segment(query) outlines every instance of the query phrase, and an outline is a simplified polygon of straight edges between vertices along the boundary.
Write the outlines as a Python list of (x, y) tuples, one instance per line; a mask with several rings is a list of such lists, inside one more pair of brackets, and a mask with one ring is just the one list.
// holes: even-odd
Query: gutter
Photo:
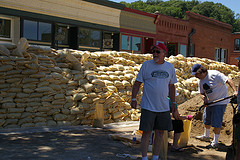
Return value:
[(191, 39), (192, 35), (196, 33), (196, 29), (192, 28), (192, 30), (190, 34), (188, 36), (188, 56), (191, 52), (191, 48), (190, 46), (191, 42)]

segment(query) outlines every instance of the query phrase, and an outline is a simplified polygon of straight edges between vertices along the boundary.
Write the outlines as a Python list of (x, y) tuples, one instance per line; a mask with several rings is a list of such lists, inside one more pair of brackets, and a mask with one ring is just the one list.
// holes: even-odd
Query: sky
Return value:
[[(203, 2), (207, 1), (216, 3), (220, 3), (231, 9), (231, 10), (235, 12), (235, 16), (237, 13), (240, 14), (240, 0), (198, 0), (202, 2)], [(119, 2), (118, 3), (122, 1), (124, 1), (128, 3), (130, 3), (138, 0), (111, 0), (111, 1), (115, 2)], [(145, 2), (147, 0), (141, 0)]]

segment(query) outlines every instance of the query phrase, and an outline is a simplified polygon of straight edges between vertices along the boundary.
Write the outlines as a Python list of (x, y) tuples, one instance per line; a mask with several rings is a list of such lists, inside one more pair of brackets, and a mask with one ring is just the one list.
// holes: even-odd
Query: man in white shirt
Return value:
[[(222, 98), (228, 97), (228, 90), (226, 84), (226, 83), (230, 85), (230, 86), (233, 90), (235, 95), (237, 96), (237, 93), (236, 88), (231, 78), (226, 77), (225, 75), (220, 72), (216, 70), (208, 70), (200, 64), (194, 64), (192, 68), (192, 74), (200, 80), (198, 86), (201, 97), (204, 101), (204, 104), (206, 104)], [(224, 113), (227, 105), (230, 101), (227, 99), (207, 106), (204, 110), (203, 117), (203, 122), (205, 126), (204, 130), (204, 134), (200, 136), (196, 136), (196, 138), (205, 141), (210, 141), (209, 133), (211, 127), (214, 127), (214, 138), (212, 142), (206, 147), (209, 148), (217, 148), (218, 146), (218, 141), (221, 129), (223, 118)]]

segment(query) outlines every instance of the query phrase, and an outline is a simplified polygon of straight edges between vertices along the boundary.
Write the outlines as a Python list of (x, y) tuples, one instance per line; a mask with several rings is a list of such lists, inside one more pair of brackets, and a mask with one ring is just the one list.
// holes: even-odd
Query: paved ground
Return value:
[[(126, 123), (116, 123), (105, 125), (104, 129), (93, 128), (89, 126), (65, 127), (43, 128), (8, 129), (0, 129), (0, 159), (9, 160), (88, 160), (88, 156), (93, 160), (127, 160), (132, 158), (126, 157), (119, 157), (124, 154), (134, 156), (139, 160), (141, 159), (140, 144), (132, 144), (128, 142), (119, 141), (111, 139), (108, 135), (119, 133), (119, 134), (128, 133), (138, 129), (138, 122), (128, 122)], [(223, 145), (219, 150), (209, 150), (204, 147), (208, 144), (192, 138), (191, 138), (187, 147), (186, 147), (184, 152), (172, 152), (168, 151), (168, 160), (210, 160), (215, 159), (220, 160), (224, 160), (225, 158), (227, 147)], [(149, 159), (151, 156), (151, 152), (148, 153)]]
[(109, 134), (114, 134), (118, 130), (125, 133), (124, 128), (137, 128), (138, 124), (139, 123), (135, 122), (126, 124), (126, 123), (105, 125), (105, 129), (99, 129), (88, 126), (69, 127), (39, 128), (10, 129), (4, 129), (0, 130), (0, 159), (13, 160), (21, 159), (28, 160), (46, 159), (49, 160), (87, 160), (89, 156), (93, 160), (118, 160), (123, 159), (115, 155), (117, 154), (133, 154), (138, 155), (140, 154), (139, 150), (135, 150), (134, 148), (127, 146), (120, 141), (115, 141), (109, 138)]

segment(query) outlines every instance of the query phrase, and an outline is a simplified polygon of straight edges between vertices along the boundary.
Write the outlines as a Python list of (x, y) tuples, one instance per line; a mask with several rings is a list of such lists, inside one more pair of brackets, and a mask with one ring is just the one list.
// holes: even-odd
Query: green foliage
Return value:
[(233, 32), (240, 32), (240, 16), (238, 13), (235, 17), (235, 13), (230, 9), (220, 3), (207, 2), (207, 1), (202, 3), (197, 0), (188, 1), (182, 0), (171, 0), (167, 1), (159, 0), (148, 0), (145, 2), (144, 2), (140, 0), (130, 3), (122, 2), (120, 2), (126, 6), (126, 7), (139, 10), (150, 13), (154, 13), (157, 11), (162, 14), (174, 17), (183, 19), (185, 16), (186, 11), (190, 11), (207, 17), (212, 18), (216, 20), (230, 24), (233, 26)]

